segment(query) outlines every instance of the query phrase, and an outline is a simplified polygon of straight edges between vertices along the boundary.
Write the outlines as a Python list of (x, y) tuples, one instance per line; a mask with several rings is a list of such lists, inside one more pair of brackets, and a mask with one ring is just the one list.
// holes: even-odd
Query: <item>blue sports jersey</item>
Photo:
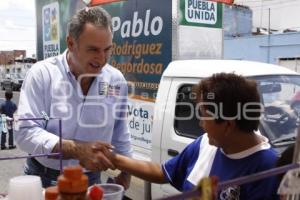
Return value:
[[(264, 142), (251, 148), (239, 153), (227, 155), (221, 149), (211, 145), (209, 145), (207, 135), (204, 134), (184, 149), (182, 153), (164, 163), (162, 166), (163, 171), (170, 184), (180, 191), (185, 191), (193, 189), (200, 179), (207, 176), (217, 176), (220, 182), (251, 174), (261, 171), (267, 170), (275, 167), (277, 158), (275, 151), (270, 146), (266, 138)], [(218, 194), (218, 199), (222, 200), (229, 199), (251, 200), (260, 199), (279, 199), (276, 193), (278, 186), (278, 181), (276, 176), (239, 186), (230, 187), (222, 191)]]

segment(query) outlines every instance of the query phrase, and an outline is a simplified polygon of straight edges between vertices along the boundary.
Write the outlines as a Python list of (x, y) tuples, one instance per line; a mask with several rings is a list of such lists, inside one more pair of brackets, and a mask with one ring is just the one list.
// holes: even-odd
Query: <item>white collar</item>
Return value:
[(241, 159), (249, 156), (257, 152), (262, 150), (269, 149), (271, 147), (267, 138), (261, 135), (258, 136), (262, 137), (263, 142), (260, 143), (250, 148), (240, 152), (232, 154), (227, 154), (221, 149), (220, 149), (222, 153), (226, 156), (231, 159)]

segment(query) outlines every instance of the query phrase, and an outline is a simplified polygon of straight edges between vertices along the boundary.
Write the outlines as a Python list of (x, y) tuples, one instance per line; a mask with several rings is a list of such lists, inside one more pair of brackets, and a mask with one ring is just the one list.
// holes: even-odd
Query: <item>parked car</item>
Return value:
[(8, 90), (19, 91), (22, 85), (24, 79), (20, 74), (16, 74), (16, 73), (14, 74), (6, 74), (5, 78), (2, 80), (1, 84), (1, 88), (4, 90)]

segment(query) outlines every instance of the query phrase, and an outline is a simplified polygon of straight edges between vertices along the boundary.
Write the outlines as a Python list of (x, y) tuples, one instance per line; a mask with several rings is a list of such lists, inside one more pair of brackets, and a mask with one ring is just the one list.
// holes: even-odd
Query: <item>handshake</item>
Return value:
[[(76, 141), (75, 143), (74, 141), (75, 147), (75, 149), (74, 147), (76, 157), (79, 161), (80, 165), (87, 169), (87, 170), (94, 171), (104, 171), (108, 169), (110, 169), (114, 170), (118, 168), (117, 161), (117, 157), (126, 157), (117, 154), (113, 152), (114, 147), (110, 144), (99, 141), (93, 142), (80, 142)], [(121, 185), (126, 189), (128, 189), (130, 184), (131, 177), (130, 174), (129, 174), (125, 172), (121, 172), (118, 176), (114, 178), (114, 182)]]
[[(108, 169), (112, 169), (113, 170), (118, 169), (122, 171), (118, 176), (114, 178), (114, 182), (118, 184), (123, 185), (126, 190), (129, 187), (131, 176), (127, 171), (130, 171), (128, 167), (130, 161), (134, 162), (134, 160), (125, 156), (118, 154), (113, 152), (114, 147), (110, 144), (100, 141), (87, 142), (70, 140), (63, 139), (62, 144), (62, 150), (59, 149), (59, 144), (57, 143), (53, 149), (52, 153), (62, 152), (63, 156), (63, 159), (77, 159), (80, 165), (86, 169), (93, 172), (97, 172), (104, 171)], [(56, 159), (58, 157), (52, 157)]]
[[(107, 143), (100, 141), (86, 142), (70, 140), (63, 140), (63, 146), (62, 151), (63, 155), (63, 159), (75, 159), (79, 160), (80, 165), (87, 169), (91, 171), (104, 171), (108, 169), (118, 169), (122, 172), (116, 177), (115, 176), (114, 182), (118, 184), (123, 185), (126, 190), (130, 184), (131, 175), (135, 176), (150, 182), (159, 183), (167, 183), (167, 180), (160, 164), (149, 161), (137, 160), (114, 152), (114, 147)], [(53, 151), (57, 152), (58, 148), (57, 144)]]
[(112, 169), (113, 170), (117, 169), (116, 160), (116, 155), (113, 151), (114, 147), (111, 145), (107, 143), (99, 141), (91, 142), (81, 142), (77, 141), (76, 140), (74, 149), (76, 157), (75, 155), (74, 157), (79, 160), (80, 165), (87, 169), (87, 170), (94, 171), (104, 171), (108, 169)]

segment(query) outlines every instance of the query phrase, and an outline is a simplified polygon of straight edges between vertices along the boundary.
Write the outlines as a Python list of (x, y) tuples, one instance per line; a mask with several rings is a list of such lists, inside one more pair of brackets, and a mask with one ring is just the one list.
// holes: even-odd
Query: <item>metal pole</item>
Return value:
[(260, 21), (260, 29), (262, 29), (262, 25), (263, 13), (263, 0), (261, 0), (261, 8)]
[(299, 73), (300, 70), (298, 70), (298, 64), (299, 58), (296, 58), (296, 62), (295, 71)]
[(267, 47), (268, 45), (267, 52), (267, 63), (270, 63), (270, 38), (271, 34), (270, 25), (270, 7), (268, 10), (269, 15), (268, 18), (268, 43)]
[(60, 172), (62, 175), (63, 171), (62, 158), (63, 157), (62, 146), (62, 121), (63, 120), (59, 119), (59, 145), (60, 157), (59, 155), (60, 161)]

